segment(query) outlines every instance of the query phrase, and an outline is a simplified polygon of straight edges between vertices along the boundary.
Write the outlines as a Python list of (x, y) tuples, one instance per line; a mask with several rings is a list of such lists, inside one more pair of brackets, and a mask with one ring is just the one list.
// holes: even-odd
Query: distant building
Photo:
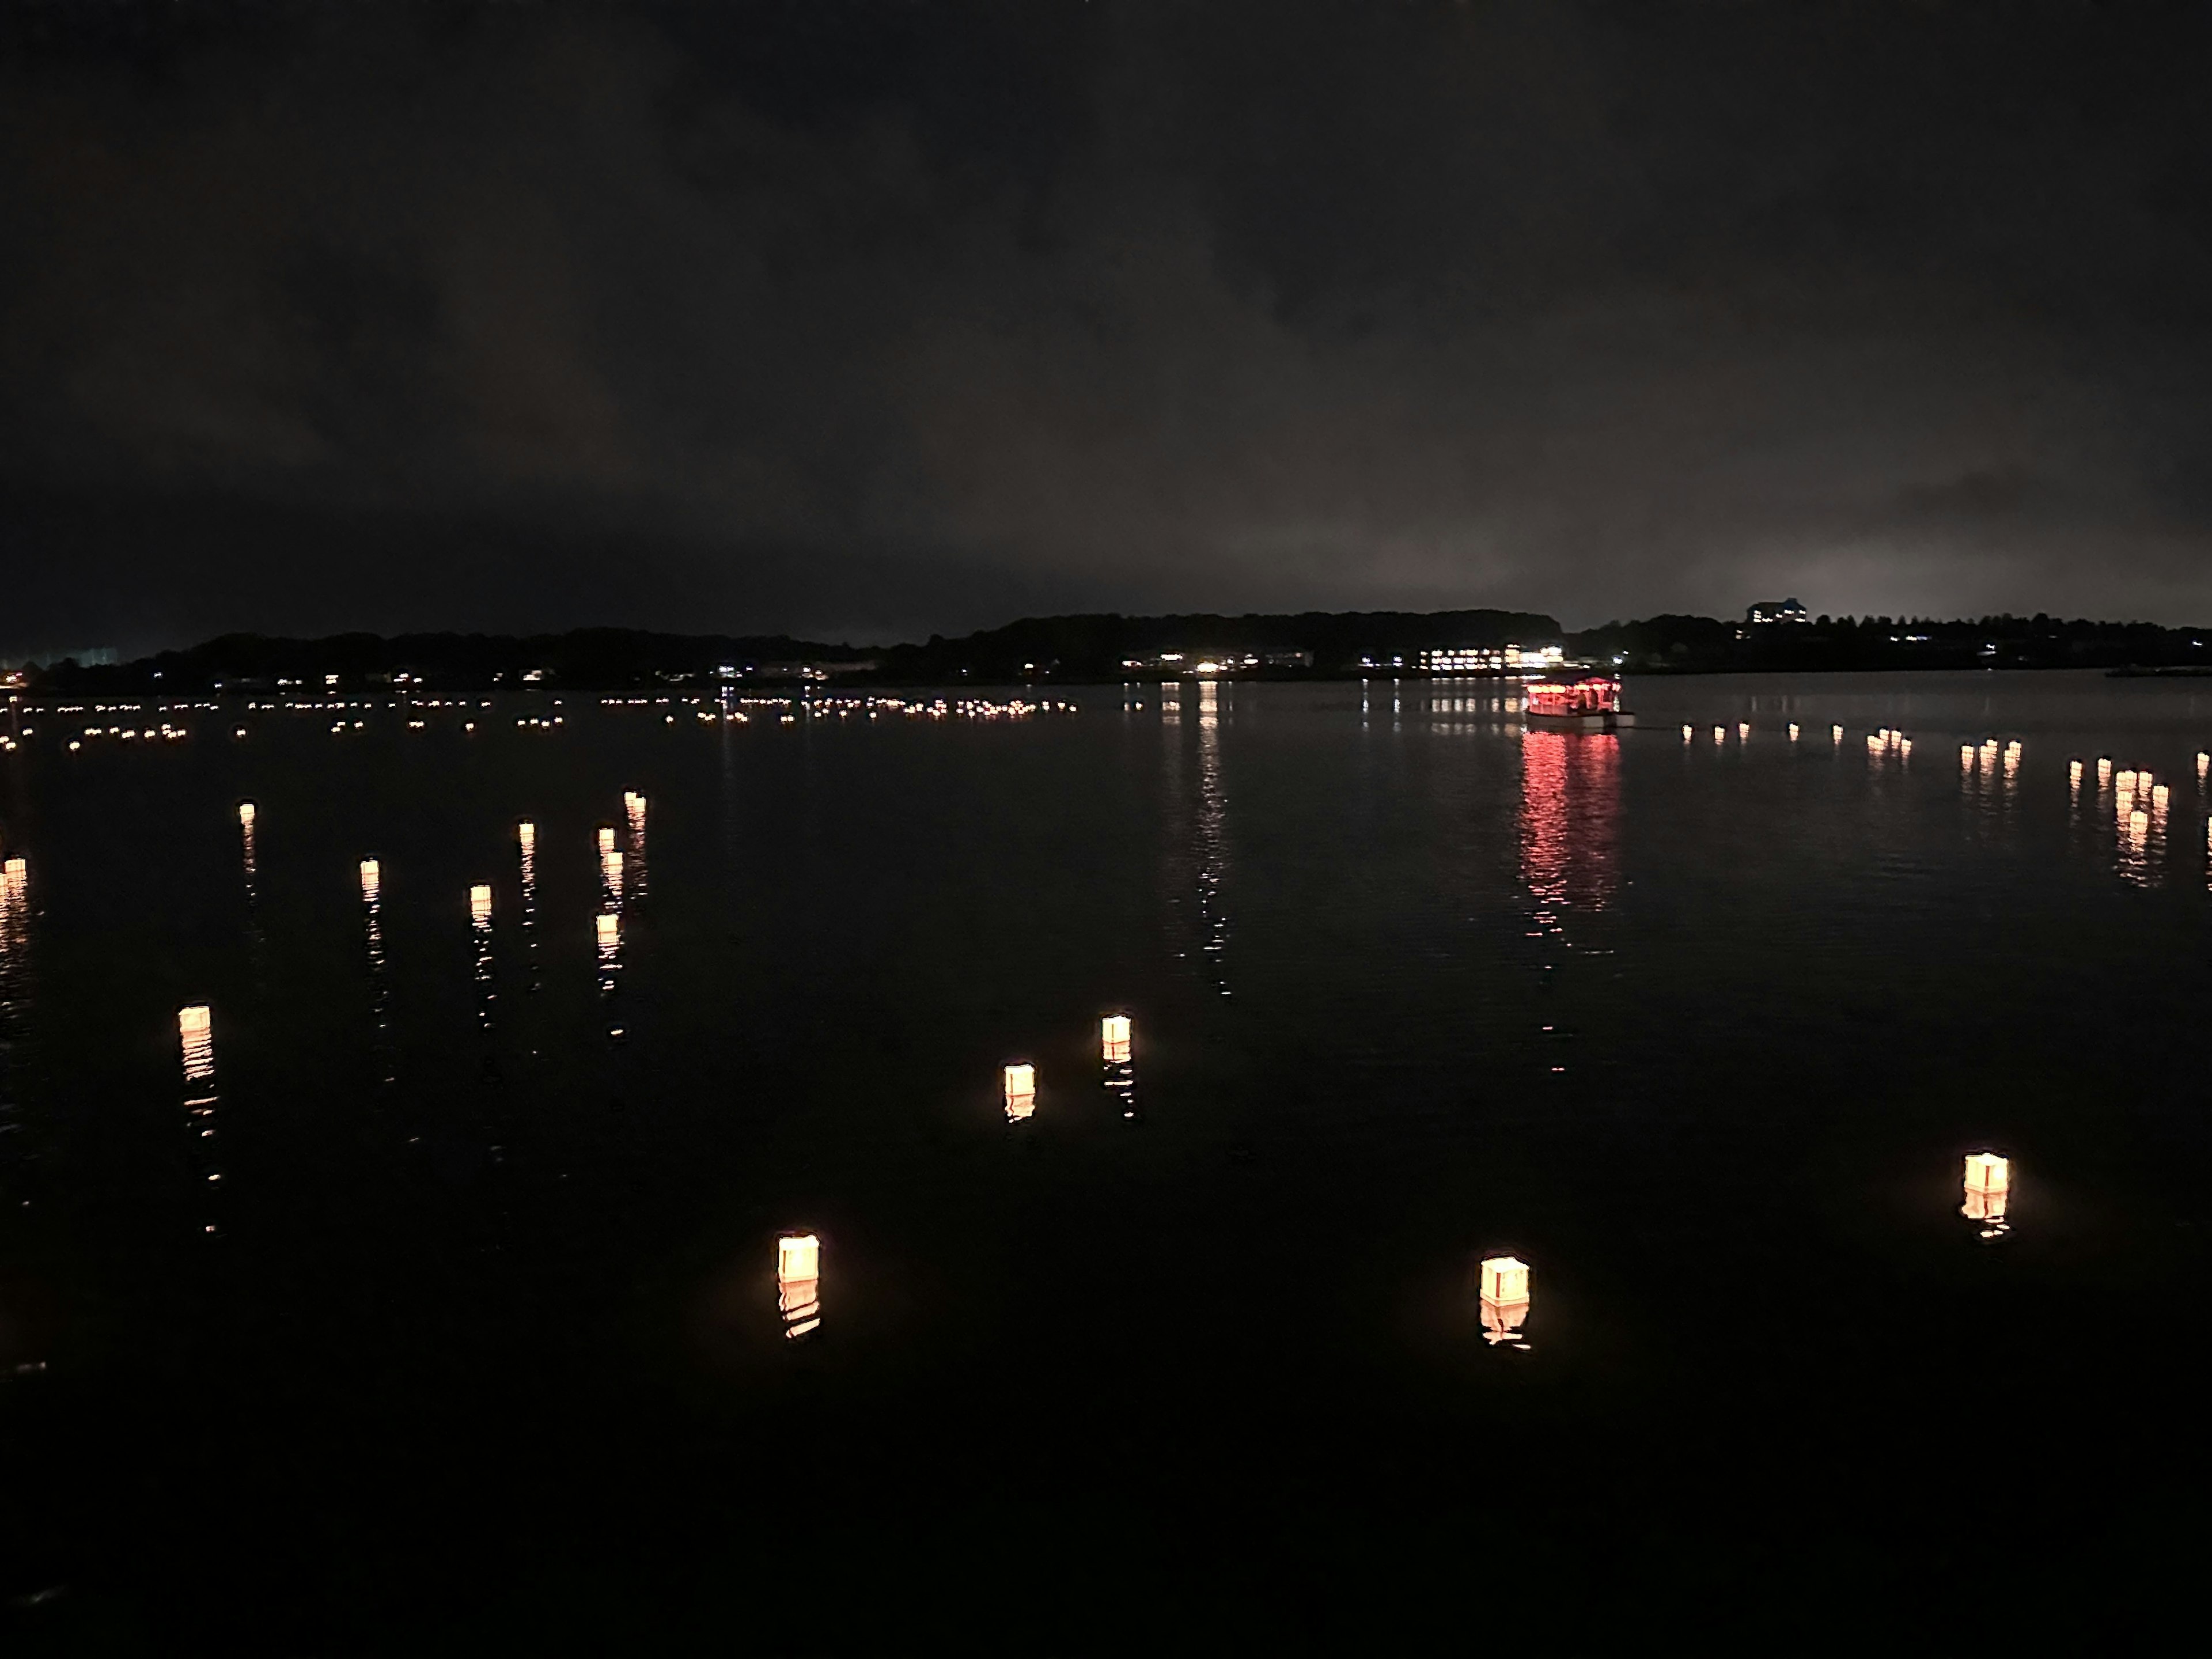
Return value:
[(1423, 650), (1419, 656), (1419, 665), (1424, 672), (1437, 675), (1492, 674), (1560, 666), (1564, 660), (1563, 647), (1524, 647), (1514, 643), (1499, 647), (1455, 647)]
[(1748, 624), (1758, 625), (1782, 623), (1801, 624), (1811, 622), (1810, 614), (1800, 601), (1794, 597), (1778, 602), (1762, 602), (1754, 604), (1746, 611)]

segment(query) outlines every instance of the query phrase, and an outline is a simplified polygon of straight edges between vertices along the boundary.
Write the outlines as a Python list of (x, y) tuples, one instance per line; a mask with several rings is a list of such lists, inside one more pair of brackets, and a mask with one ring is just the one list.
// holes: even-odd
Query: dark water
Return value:
[[(2199, 1551), (2208, 1213), (2206, 802), (2194, 756), (2212, 740), (2212, 692), (2068, 675), (1632, 684), (1644, 726), (1619, 738), (1528, 734), (1484, 684), (1238, 688), (1012, 720), (839, 715), (708, 723), (687, 706), (520, 705), (402, 713), (101, 714), (101, 723), (187, 725), (188, 741), (62, 740), (60, 717), (0, 763), (0, 838), (27, 866), (0, 923), (0, 1527), (9, 1632), (89, 1651), (391, 1652), (1401, 1648), (1495, 1639), (1579, 1651), (1675, 1626), (1797, 1650), (1864, 1638), (1970, 1647), (2021, 1627), (2100, 1642), (2185, 1602)], [(786, 1338), (775, 1240), (819, 1237), (818, 1328)], [(1510, 1251), (1532, 1268), (1525, 1318), (1486, 1332), (1473, 1264)], [(2098, 756), (2172, 787), (2139, 836), (2116, 818)], [(2002, 1226), (1961, 1214), (1966, 1155), (2011, 1159)], [(177, 1011), (210, 1007), (213, 1077), (185, 1075)], [(1101, 1066), (1098, 1018), (1133, 1018), (1131, 1074)], [(1009, 1121), (1000, 1067), (1036, 1065), (1034, 1114)], [(617, 896), (594, 850), (601, 825), (627, 854)], [(515, 822), (537, 837), (526, 893)]]

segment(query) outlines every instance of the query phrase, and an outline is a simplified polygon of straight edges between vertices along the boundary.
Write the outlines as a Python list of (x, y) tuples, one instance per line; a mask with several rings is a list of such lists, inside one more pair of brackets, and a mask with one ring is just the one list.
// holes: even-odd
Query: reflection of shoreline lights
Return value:
[(1485, 1258), (1480, 1265), (1480, 1305), (1486, 1340), (1494, 1345), (1516, 1339), (1527, 1318), (1531, 1304), (1530, 1267), (1511, 1255)]
[(1035, 1110), (1036, 1084), (1034, 1066), (1028, 1063), (1006, 1065), (1003, 1074), (1006, 1113), (1010, 1120), (1018, 1121), (1030, 1117)]
[(777, 1269), (780, 1310), (787, 1338), (796, 1339), (817, 1328), (821, 1322), (819, 1295), (819, 1240), (814, 1234), (781, 1235), (777, 1243)]
[(469, 899), (471, 919), (476, 924), (482, 926), (489, 922), (492, 912), (492, 890), (489, 884), (477, 884), (469, 889)]
[(1101, 1023), (1102, 1056), (1106, 1062), (1119, 1064), (1127, 1063), (1131, 1060), (1132, 1025), (1129, 1016), (1117, 1014), (1104, 1017)]
[(1984, 1224), (1982, 1237), (1991, 1237), (2008, 1231), (2006, 1219), (2009, 1189), (2009, 1160), (1994, 1153), (1978, 1152), (1965, 1158), (1963, 1216)]
[(191, 1081), (204, 1081), (214, 1076), (210, 1008), (206, 1005), (189, 1005), (179, 1009), (178, 1018), (185, 1077)]

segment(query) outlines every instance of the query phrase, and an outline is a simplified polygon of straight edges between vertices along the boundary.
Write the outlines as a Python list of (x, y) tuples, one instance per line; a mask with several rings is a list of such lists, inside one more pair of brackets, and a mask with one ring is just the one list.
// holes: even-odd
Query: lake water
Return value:
[[(2205, 1468), (2197, 1342), (2207, 1291), (2207, 804), (2195, 757), (2212, 742), (2212, 683), (1939, 674), (1632, 681), (1640, 727), (1616, 737), (1526, 733), (1495, 682), (1067, 690), (1072, 712), (922, 717), (852, 699), (725, 721), (687, 702), (50, 714), (0, 767), (0, 844), (26, 863), (0, 914), (0, 1559), (10, 1628), (106, 1651), (356, 1652), (1396, 1649), (1493, 1639), (1578, 1651), (1677, 1625), (1802, 1650), (1878, 1627), (1917, 1644), (1974, 1646), (2022, 1623), (2106, 1642), (2185, 1589)], [(2137, 829), (2114, 811), (2118, 773), (2147, 769), (2172, 792)], [(1528, 1299), (1483, 1307), (1477, 1262), (1509, 1254), (1529, 1267)], [(2002, 1217), (1961, 1190), (1975, 1152), (2009, 1160)], [(779, 1290), (778, 1237), (815, 1236), (819, 1277)], [(1132, 1018), (1131, 1065), (1102, 1063), (1099, 1019)], [(1009, 1111), (1002, 1067), (1033, 1064), (1036, 1095)], [(206, 1048), (180, 1048), (179, 1008), (209, 1009)]]

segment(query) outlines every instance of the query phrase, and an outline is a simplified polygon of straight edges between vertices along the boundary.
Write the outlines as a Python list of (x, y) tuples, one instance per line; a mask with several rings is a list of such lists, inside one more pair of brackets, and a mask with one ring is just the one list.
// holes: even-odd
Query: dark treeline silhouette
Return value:
[(793, 681), (810, 672), (848, 680), (912, 685), (1110, 682), (1175, 674), (1207, 656), (1261, 678), (1294, 678), (1417, 672), (1422, 650), (1562, 644), (1570, 654), (1638, 673), (1987, 667), (2212, 667), (2208, 629), (2005, 615), (1966, 619), (1822, 616), (1802, 622), (1753, 623), (1671, 614), (1569, 633), (1544, 614), (1472, 609), (1455, 611), (1159, 616), (1084, 615), (1030, 618), (966, 636), (871, 648), (780, 636), (685, 635), (607, 628), (537, 635), (349, 634), (310, 641), (237, 634), (118, 665), (85, 666), (66, 660), (32, 670), (29, 689), (47, 695), (316, 690), (333, 674), (345, 688), (400, 682), (448, 690), (542, 685), (611, 690), (736, 678), (745, 683)]
[(1615, 622), (1571, 635), (1569, 647), (1579, 655), (1619, 662), (1626, 672), (1723, 672), (2000, 667), (2212, 666), (2211, 629), (2067, 619), (2040, 614), (1944, 620), (1889, 616), (1817, 617), (1801, 623), (1744, 623), (1687, 615), (1664, 615), (1637, 622)]

